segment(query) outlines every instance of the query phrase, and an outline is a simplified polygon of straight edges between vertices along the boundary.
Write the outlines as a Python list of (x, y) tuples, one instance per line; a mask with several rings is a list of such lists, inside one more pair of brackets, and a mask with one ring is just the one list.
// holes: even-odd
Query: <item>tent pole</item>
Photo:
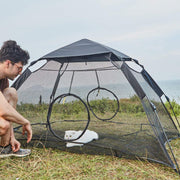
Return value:
[(166, 98), (172, 110), (174, 116), (176, 120), (179, 127), (180, 129), (180, 125), (176, 115), (174, 111), (174, 108), (173, 108), (171, 103), (168, 97), (165, 95)]
[(159, 118), (158, 114), (156, 110), (156, 108), (153, 108), (154, 111), (156, 115), (159, 122), (161, 128), (163, 132), (166, 139), (166, 141), (168, 145), (173, 158), (176, 165), (176, 169), (179, 173), (180, 171), (180, 170), (177, 162), (172, 149), (167, 136), (163, 128)]
[(73, 69), (73, 71), (70, 84), (69, 91), (69, 95), (71, 91), (71, 90), (74, 77), (74, 75), (75, 71)]
[(61, 74), (61, 70), (64, 64), (63, 62), (60, 66), (56, 80), (54, 86), (53, 90), (50, 97), (50, 103), (54, 100), (54, 96), (56, 92), (59, 82), (61, 77), (64, 73), (66, 70), (68, 66), (68, 62), (63, 72)]

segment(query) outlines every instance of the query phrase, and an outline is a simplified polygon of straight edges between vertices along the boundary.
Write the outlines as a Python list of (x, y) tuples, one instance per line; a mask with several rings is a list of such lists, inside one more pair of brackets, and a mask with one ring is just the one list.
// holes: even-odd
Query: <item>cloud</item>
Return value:
[[(172, 65), (174, 62), (179, 68), (180, 64), (174, 59), (179, 59), (180, 45), (179, 46), (180, 34), (180, 25), (179, 21), (180, 17), (180, 0), (105, 0), (52, 0), (47, 0), (27, 1), (21, 0), (8, 2), (0, 0), (1, 11), (0, 12), (1, 21), (0, 36), (0, 43), (8, 39), (15, 39), (24, 47), (30, 51), (32, 59), (38, 58), (51, 51), (85, 37), (109, 46), (131, 56), (134, 58), (141, 59), (153, 69), (157, 62), (161, 63), (163, 58), (167, 60), (173, 57), (175, 58), (171, 60)], [(180, 77), (180, 71), (176, 69), (173, 73), (176, 73)]]
[(176, 32), (180, 30), (180, 23), (176, 22), (170, 22), (172, 23), (161, 24), (148, 26), (138, 30), (129, 32), (122, 34), (119, 36), (115, 35), (115, 36), (110, 38), (109, 40), (112, 41), (124, 41), (128, 40), (133, 41), (137, 39), (142, 39), (157, 38), (167, 36)]

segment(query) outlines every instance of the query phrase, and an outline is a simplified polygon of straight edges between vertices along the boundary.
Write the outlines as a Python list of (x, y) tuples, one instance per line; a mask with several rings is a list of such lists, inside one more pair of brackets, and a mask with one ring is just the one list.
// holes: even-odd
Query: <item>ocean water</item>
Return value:
[[(27, 103), (38, 103), (41, 94), (42, 98), (43, 102), (48, 103), (49, 103), (51, 92), (52, 94), (52, 88), (46, 88), (39, 85), (39, 86), (32, 87), (23, 92), (19, 91), (19, 104), (20, 102)], [(180, 104), (180, 80), (172, 80), (170, 81), (157, 81), (157, 83), (163, 91), (165, 95), (169, 97), (171, 101), (174, 100), (178, 103)], [(109, 84), (104, 87), (112, 91), (118, 98), (119, 99), (124, 98), (128, 98), (132, 97), (135, 93), (129, 83), (125, 83), (127, 84)], [(89, 92), (93, 89), (97, 87), (97, 85), (93, 86), (80, 86), (82, 87), (77, 86), (72, 88), (71, 93), (75, 94), (80, 97), (84, 100), (87, 99), (87, 96)], [(97, 90), (92, 92), (89, 96), (89, 100), (96, 99), (100, 99), (104, 97), (104, 98), (115, 99), (115, 98), (112, 93), (102, 90), (100, 90), (100, 94)], [(62, 94), (70, 92), (69, 91), (69, 87), (65, 88), (63, 88), (57, 89), (55, 97), (56, 97)], [(71, 101), (71, 99), (66, 97), (66, 101)]]
[[(156, 81), (156, 82), (162, 90), (163, 91), (165, 95), (169, 97), (171, 101), (174, 100), (178, 103), (180, 104), (180, 80), (167, 80), (163, 81)], [(127, 84), (110, 84), (105, 86), (105, 87), (113, 92), (113, 93), (117, 95), (119, 99), (123, 98), (127, 98), (127, 93), (128, 95), (128, 97), (132, 97), (134, 94), (135, 93), (131, 86), (130, 86), (128, 82)], [(87, 87), (88, 86), (84, 87), (78, 88), (73, 88), (73, 93), (77, 94), (81, 97), (84, 98), (86, 97), (88, 92), (95, 87), (91, 86)], [(106, 91), (105, 91), (101, 93), (103, 93), (104, 97), (107, 97), (111, 99), (115, 99), (114, 98), (111, 93), (109, 93)], [(97, 91), (93, 92), (96, 94), (97, 94)], [(65, 91), (66, 93), (66, 90)], [(93, 96), (93, 93), (92, 94)]]
[(180, 80), (166, 80), (164, 81), (157, 81), (157, 83), (163, 91), (165, 95), (166, 95), (170, 98), (171, 102), (173, 99), (180, 104)]

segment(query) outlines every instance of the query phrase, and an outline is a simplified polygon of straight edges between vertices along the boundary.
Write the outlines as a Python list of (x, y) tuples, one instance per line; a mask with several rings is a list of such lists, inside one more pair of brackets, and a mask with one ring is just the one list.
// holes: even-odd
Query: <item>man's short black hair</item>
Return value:
[(6, 60), (9, 60), (15, 63), (21, 62), (24, 66), (25, 65), (28, 63), (28, 60), (30, 57), (28, 52), (24, 50), (18, 45), (17, 45), (16, 41), (10, 40), (7, 41), (6, 40), (0, 50), (0, 62), (2, 62)]

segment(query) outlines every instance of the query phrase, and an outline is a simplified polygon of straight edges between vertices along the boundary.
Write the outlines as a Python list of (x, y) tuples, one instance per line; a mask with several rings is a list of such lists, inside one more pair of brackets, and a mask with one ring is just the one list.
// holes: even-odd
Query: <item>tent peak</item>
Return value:
[[(55, 59), (61, 61), (63, 61), (68, 58), (70, 62), (74, 61), (77, 62), (80, 56), (81, 57), (89, 57), (89, 56), (93, 57), (97, 57), (97, 55), (102, 55), (101, 60), (102, 61), (104, 55), (104, 59), (108, 60), (105, 57), (105, 55), (109, 54), (113, 54), (114, 58), (115, 56), (117, 60), (123, 60), (128, 61), (133, 59), (130, 57), (118, 51), (107, 46), (96, 42), (85, 38), (78, 41), (72, 43), (68, 45), (51, 52), (48, 54), (40, 58), (41, 59)], [(97, 61), (99, 61), (98, 58)]]

